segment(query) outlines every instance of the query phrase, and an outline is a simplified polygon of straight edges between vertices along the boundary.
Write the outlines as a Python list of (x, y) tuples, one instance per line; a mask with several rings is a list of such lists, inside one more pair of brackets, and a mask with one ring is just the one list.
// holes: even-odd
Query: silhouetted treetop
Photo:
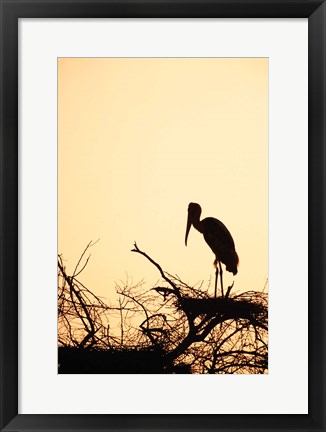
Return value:
[[(189, 286), (178, 277), (167, 272), (151, 257), (135, 243), (132, 252), (142, 255), (152, 265), (156, 267), (161, 279), (156, 285), (146, 289), (143, 282), (133, 285), (128, 283), (117, 285), (118, 302), (114, 305), (109, 305), (86, 288), (78, 278), (88, 262), (84, 255), (93, 243), (89, 243), (83, 253), (72, 275), (68, 276), (61, 256), (58, 261), (59, 357), (62, 352), (59, 373), (71, 373), (80, 355), (79, 373), (147, 373), (240, 373), (267, 373), (268, 363), (267, 333), (268, 329), (268, 295), (264, 292), (250, 291), (232, 296), (233, 285), (228, 287), (225, 296), (213, 297), (201, 287)], [(95, 354), (85, 354), (85, 350)]]

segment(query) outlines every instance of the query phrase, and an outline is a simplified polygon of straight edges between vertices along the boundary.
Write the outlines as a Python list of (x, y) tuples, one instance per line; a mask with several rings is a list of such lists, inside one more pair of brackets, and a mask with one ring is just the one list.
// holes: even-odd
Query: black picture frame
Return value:
[[(325, 16), (326, 8), (323, 0), (227, 0), (173, 0), (114, 0), (67, 0), (63, 1), (45, 0), (38, 1), (26, 0), (0, 0), (1, 24), (1, 139), (0, 154), (1, 174), (0, 227), (1, 327), (1, 392), (0, 397), (1, 431), (105, 431), (237, 431), (325, 431), (325, 425), (325, 237), (325, 59)], [(18, 65), (18, 18), (130, 18), (296, 18), (308, 18), (309, 52), (309, 116), (308, 120), (309, 134), (309, 263), (309, 372), (309, 413), (305, 415), (99, 415), (28, 415), (18, 414), (18, 263), (19, 254), (18, 237)], [(296, 353), (300, 356), (300, 346)]]

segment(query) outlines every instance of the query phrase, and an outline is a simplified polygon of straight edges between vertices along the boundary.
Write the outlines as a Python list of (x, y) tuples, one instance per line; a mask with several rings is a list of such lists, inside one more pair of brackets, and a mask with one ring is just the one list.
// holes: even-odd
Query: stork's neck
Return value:
[(202, 223), (201, 223), (200, 219), (200, 215), (196, 215), (193, 219), (192, 221), (192, 225), (193, 225), (195, 229), (202, 233), (203, 233)]

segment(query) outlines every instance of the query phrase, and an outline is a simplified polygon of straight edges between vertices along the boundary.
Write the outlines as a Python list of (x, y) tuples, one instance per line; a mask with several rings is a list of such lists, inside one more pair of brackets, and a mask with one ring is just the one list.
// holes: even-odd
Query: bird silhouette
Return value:
[(188, 215), (185, 239), (185, 243), (187, 247), (187, 241), (191, 225), (193, 225), (196, 230), (203, 234), (205, 240), (215, 255), (214, 265), (216, 269), (215, 286), (215, 298), (217, 293), (217, 285), (218, 275), (220, 272), (221, 288), (222, 296), (224, 298), (221, 261), (226, 266), (226, 270), (236, 275), (239, 260), (233, 239), (229, 231), (221, 221), (215, 218), (210, 217), (200, 220), (200, 217), (202, 210), (199, 204), (195, 203), (190, 203), (188, 207)]

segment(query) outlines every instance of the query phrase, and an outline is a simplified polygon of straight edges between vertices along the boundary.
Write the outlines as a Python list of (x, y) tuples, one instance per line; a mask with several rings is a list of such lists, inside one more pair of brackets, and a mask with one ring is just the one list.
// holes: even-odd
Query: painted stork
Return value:
[(222, 298), (223, 296), (224, 298), (221, 261), (226, 266), (226, 270), (236, 275), (239, 259), (235, 249), (235, 245), (232, 237), (229, 231), (221, 221), (215, 218), (210, 217), (200, 220), (200, 217), (202, 210), (199, 204), (195, 203), (190, 203), (188, 207), (188, 215), (185, 239), (185, 244), (187, 247), (187, 241), (191, 225), (193, 225), (195, 229), (202, 233), (206, 242), (209, 246), (215, 255), (214, 265), (216, 269), (215, 286), (215, 298), (217, 293), (217, 285), (218, 275), (220, 272)]

